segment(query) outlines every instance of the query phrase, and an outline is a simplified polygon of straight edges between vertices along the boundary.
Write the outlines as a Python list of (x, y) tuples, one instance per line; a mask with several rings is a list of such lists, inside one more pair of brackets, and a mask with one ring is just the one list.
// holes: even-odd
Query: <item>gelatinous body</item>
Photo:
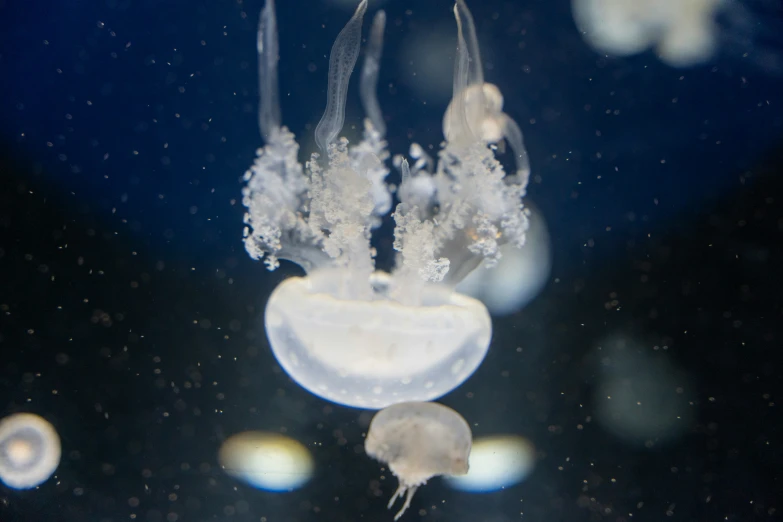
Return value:
[(33, 488), (43, 483), (53, 474), (60, 462), (61, 452), (60, 440), (53, 426), (39, 415), (25, 413), (19, 413), (11, 415), (0, 420), (0, 481), (12, 488), (19, 489), (26, 489)]
[(371, 301), (346, 300), (335, 298), (330, 287), (336, 279), (327, 271), (321, 271), (307, 278), (290, 278), (277, 288), (270, 299), (265, 316), (266, 331), (279, 363), (294, 380), (313, 393), (334, 402), (365, 408), (381, 408), (397, 402), (429, 399), (442, 396), (473, 373), (483, 359), (490, 340), (490, 317), (480, 302), (438, 285), (427, 285), (422, 289), (424, 305), (408, 306), (382, 296), (391, 279), (387, 274), (375, 273), (372, 278), (379, 298)]
[(399, 485), (388, 505), (389, 509), (399, 497), (405, 496), (403, 506), (393, 519), (398, 520), (409, 506), (416, 490), (434, 476), (445, 475), (467, 475), (469, 468), (468, 462), (472, 443), (472, 433), (465, 419), (455, 411), (438, 403), (420, 402), (408, 402), (393, 405), (377, 413), (372, 419), (365, 443), (365, 450), (368, 455), (388, 465), (389, 469), (399, 480)]
[[(266, 328), (272, 350), (287, 373), (300, 385), (321, 397), (350, 406), (376, 409), (404, 400), (432, 400), (450, 391), (470, 376), (486, 355), (491, 336), (491, 322), (482, 303), (457, 293), (453, 288), (480, 264), (491, 267), (499, 260), (501, 244), (523, 246), (529, 216), (522, 203), (530, 168), (519, 128), (502, 110), (503, 98), (496, 86), (484, 82), (473, 20), (463, 0), (456, 2), (454, 13), (458, 27), (458, 50), (455, 65), (453, 98), (444, 117), (445, 142), (436, 162), (414, 143), (411, 148), (413, 164), (401, 160), (402, 181), (396, 193), (400, 203), (394, 208), (396, 265), (390, 274), (376, 272), (370, 235), (392, 208), (392, 190), (384, 181), (388, 173), (384, 122), (375, 92), (382, 49), (385, 14), (378, 13), (372, 27), (361, 79), (361, 98), (366, 114), (364, 137), (356, 146), (337, 136), (342, 128), (348, 83), (358, 54), (367, 2), (362, 0), (332, 48), (326, 109), (316, 131), (316, 141), (326, 157), (314, 152), (304, 166), (298, 162), (299, 147), (292, 133), (279, 124), (279, 108), (263, 108), (265, 103), (277, 103), (277, 32), (273, 0), (268, 0), (260, 18), (258, 39), (261, 93), (260, 128), (266, 142), (244, 180), (245, 243), (248, 253), (274, 270), (283, 258), (303, 266), (308, 276), (285, 281), (272, 295), (266, 309)], [(490, 145), (506, 140), (514, 154), (516, 173), (508, 177)]]
[(654, 47), (663, 62), (673, 66), (682, 67), (704, 62), (712, 57), (716, 48), (718, 29), (715, 15), (729, 2), (722, 0), (571, 0), (574, 17), (587, 42), (597, 50), (618, 56), (632, 55)]

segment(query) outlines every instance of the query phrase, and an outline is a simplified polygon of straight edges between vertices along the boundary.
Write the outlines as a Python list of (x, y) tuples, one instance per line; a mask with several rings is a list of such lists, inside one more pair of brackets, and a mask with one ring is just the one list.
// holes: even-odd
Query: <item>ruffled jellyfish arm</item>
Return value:
[[(369, 280), (374, 268), (373, 254), (370, 246), (371, 230), (380, 224), (380, 217), (388, 212), (391, 206), (391, 195), (383, 180), (389, 172), (383, 163), (388, 156), (384, 139), (368, 118), (363, 139), (358, 145), (350, 147), (345, 137), (333, 142), (343, 125), (346, 95), (351, 74), (357, 59), (361, 38), (362, 19), (367, 7), (367, 0), (362, 0), (353, 16), (339, 34), (331, 50), (327, 107), (315, 133), (316, 140), (321, 149), (328, 152), (328, 165), (324, 169), (317, 162), (318, 156), (314, 154), (308, 165), (310, 176), (309, 193), (311, 198), (309, 224), (314, 231), (326, 231), (322, 249), (335, 261), (334, 266), (345, 269), (343, 281), (337, 294), (357, 299), (369, 299), (373, 295)], [(383, 25), (375, 23), (375, 67), (380, 59)], [(381, 118), (376, 100), (377, 117)]]
[(365, 56), (360, 84), (360, 95), (363, 107), (372, 125), (382, 137), (386, 134), (386, 128), (377, 97), (377, 88), (383, 44), (383, 39), (386, 20), (385, 12), (381, 9), (374, 18), (365, 52)]
[(308, 193), (308, 184), (297, 158), (299, 147), (290, 131), (281, 125), (278, 86), (277, 66), (279, 54), (277, 26), (273, 0), (268, 0), (261, 14), (258, 30), (258, 40), (260, 92), (259, 122), (260, 130), (266, 143), (264, 147), (257, 150), (257, 156), (254, 163), (244, 176), (243, 203), (246, 208), (244, 236), (245, 248), (253, 259), (263, 259), (270, 271), (279, 266), (279, 259), (287, 259), (301, 265), (307, 272), (330, 263), (329, 256), (322, 252), (323, 232), (310, 229), (307, 221)]
[[(404, 278), (410, 274), (417, 274), (422, 280), (456, 285), (484, 260), (487, 267), (493, 266), (500, 257), (499, 247), (507, 241), (521, 247), (528, 226), (527, 213), (520, 198), (525, 194), (529, 165), (520, 129), (513, 120), (502, 112), (503, 98), (497, 86), (483, 82), (480, 55), (473, 19), (463, 0), (458, 0), (454, 7), (458, 36), (454, 75), (454, 95), (444, 116), (443, 127), (446, 144), (440, 152), (436, 173), (431, 176), (421, 171), (427, 162), (416, 162), (412, 170), (406, 161), (403, 165), (403, 181), (399, 191), (400, 203), (395, 214), (395, 249), (400, 252), (397, 274)], [(501, 142), (505, 137), (514, 153), (519, 174), (508, 178), (488, 145)], [(408, 284), (407, 295), (400, 299), (416, 299), (413, 285)]]
[(385, 165), (388, 154), (384, 137), (386, 132), (386, 128), (376, 93), (383, 45), (383, 40), (386, 18), (385, 12), (380, 10), (374, 18), (365, 54), (360, 83), (360, 96), (363, 108), (367, 116), (365, 120), (364, 139), (355, 147), (351, 149), (352, 164), (358, 171), (363, 172), (372, 185), (371, 191), (375, 206), (373, 212), (373, 229), (381, 224), (381, 218), (390, 211), (392, 204), (391, 193), (384, 181), (389, 172)]
[(260, 94), (259, 127), (265, 142), (268, 143), (272, 138), (272, 134), (278, 132), (281, 126), (281, 118), (279, 100), (279, 90), (277, 68), (279, 56), (278, 34), (275, 10), (274, 0), (267, 0), (266, 4), (259, 19), (257, 38)]
[(315, 130), (315, 139), (318, 147), (327, 155), (329, 144), (336, 139), (344, 124), (346, 100), (350, 78), (357, 60), (360, 48), (363, 17), (367, 8), (367, 0), (362, 0), (351, 19), (339, 34), (331, 50), (328, 78), (327, 101), (327, 107)]

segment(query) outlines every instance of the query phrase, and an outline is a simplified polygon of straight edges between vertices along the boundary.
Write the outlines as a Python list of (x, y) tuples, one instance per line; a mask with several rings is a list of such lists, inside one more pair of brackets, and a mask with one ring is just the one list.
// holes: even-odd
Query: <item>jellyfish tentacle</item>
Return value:
[(328, 76), (327, 105), (324, 113), (315, 130), (315, 139), (318, 146), (324, 153), (328, 153), (329, 144), (333, 142), (344, 125), (346, 100), (350, 78), (357, 60), (360, 48), (363, 17), (367, 8), (367, 0), (362, 0), (352, 17), (339, 34), (331, 50)]
[[(394, 519), (396, 521), (400, 519), (410, 506), (413, 497), (418, 488), (417, 486), (409, 486), (401, 484), (398, 488), (400, 498), (402, 493), (406, 493), (405, 500), (400, 510), (395, 514)], [(395, 498), (396, 500), (397, 493), (395, 493)], [(389, 508), (392, 506), (390, 504)], [(399, 489), (402, 488), (402, 491)]]
[(473, 17), (464, 0), (457, 0), (455, 4), (455, 16), (462, 20), (464, 27), (465, 39), (470, 58), (468, 76), (468, 85), (481, 85), (484, 83), (483, 70), (478, 41)]
[(267, 0), (266, 4), (261, 13), (259, 20), (257, 38), (258, 63), (260, 92), (259, 127), (265, 142), (271, 141), (278, 132), (281, 126), (281, 116), (279, 100), (278, 70), (279, 52), (278, 33), (274, 0)]
[(277, 67), (279, 58), (278, 34), (274, 0), (267, 0), (260, 16), (257, 35), (257, 45), (260, 87), (259, 122), (260, 131), (266, 143), (264, 147), (259, 149), (254, 163), (244, 176), (246, 184), (242, 192), (242, 201), (247, 210), (244, 219), (245, 224), (244, 241), (247, 252), (253, 259), (263, 259), (268, 269), (273, 270), (278, 267), (280, 258), (293, 260), (309, 271), (327, 262), (322, 249), (323, 234), (313, 233), (307, 226), (304, 204), (308, 189), (307, 182), (297, 158), (299, 147), (290, 131), (281, 126)]
[(401, 497), (405, 493), (407, 486), (402, 482), (400, 482), (395, 492), (389, 501), (387, 505), (387, 509), (391, 509), (397, 499)]
[(515, 157), (517, 182), (518, 184), (527, 185), (528, 180), (531, 170), (529, 158), (524, 143), (523, 135), (519, 126), (511, 117), (502, 112), (503, 134), (511, 149)]
[(470, 57), (467, 44), (464, 38), (462, 26), (458, 8), (456, 3), (453, 10), (457, 25), (458, 33), (458, 41), (456, 50), (453, 83), (453, 97), (444, 117), (443, 128), (444, 137), (450, 142), (462, 141), (470, 138), (470, 133), (466, 111), (466, 97), (469, 78)]
[(386, 18), (385, 12), (381, 10), (374, 17), (364, 61), (360, 86), (360, 95), (364, 110), (373, 126), (382, 137), (386, 134), (386, 128), (377, 97), (377, 88), (383, 45), (383, 41)]

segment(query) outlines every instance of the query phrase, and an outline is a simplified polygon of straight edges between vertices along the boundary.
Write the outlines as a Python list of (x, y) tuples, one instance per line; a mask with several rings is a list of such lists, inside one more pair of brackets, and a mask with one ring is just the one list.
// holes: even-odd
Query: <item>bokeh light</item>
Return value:
[(469, 459), (469, 470), (467, 475), (447, 477), (446, 481), (451, 486), (462, 491), (479, 492), (490, 492), (507, 488), (521, 482), (530, 475), (534, 468), (535, 462), (535, 451), (532, 443), (523, 437), (515, 435), (492, 435), (478, 438), (474, 440)]
[(535, 207), (526, 205), (531, 210), (530, 225), (526, 235), (526, 243), (521, 249), (510, 245), (503, 245), (501, 249), (502, 257), (496, 266), (488, 270), (483, 265), (478, 267), (464, 280), (457, 287), (459, 291), (482, 301), (493, 315), (499, 316), (512, 314), (531, 302), (542, 290), (548, 281), (552, 265), (551, 242), (545, 219)]
[(219, 463), (227, 474), (256, 488), (274, 492), (292, 491), (304, 485), (312, 476), (314, 465), (311, 454), (304, 445), (289, 437), (279, 434), (257, 431), (249, 431), (233, 435), (224, 441), (219, 451)]
[(59, 436), (53, 426), (47, 421), (38, 415), (27, 413), (17, 413), (4, 418), (0, 422), (0, 481), (13, 489), (27, 489), (36, 487), (49, 479), (59, 465), (61, 454), (61, 448)]
[(596, 407), (596, 420), (604, 429), (627, 445), (650, 448), (679, 439), (690, 428), (695, 409), (691, 392), (690, 378), (669, 360), (666, 346), (652, 346), (648, 353), (641, 343), (618, 335), (601, 343), (599, 380), (594, 390), (594, 399)]

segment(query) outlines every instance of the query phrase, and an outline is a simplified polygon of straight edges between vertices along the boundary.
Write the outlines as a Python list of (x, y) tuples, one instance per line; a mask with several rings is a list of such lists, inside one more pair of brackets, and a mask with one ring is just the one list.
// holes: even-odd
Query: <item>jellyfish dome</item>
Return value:
[[(280, 259), (292, 261), (304, 268), (306, 276), (287, 279), (272, 293), (265, 311), (265, 327), (273, 353), (288, 375), (305, 389), (328, 400), (348, 406), (379, 409), (398, 402), (435, 400), (463, 383), (483, 361), (491, 339), (491, 322), (484, 304), (455, 290), (456, 285), (478, 266), (490, 268), (499, 261), (501, 245), (523, 246), (529, 215), (522, 202), (530, 170), (520, 128), (503, 110), (503, 97), (497, 87), (484, 81), (474, 21), (463, 0), (454, 5), (458, 42), (454, 71), (454, 93), (443, 120), (444, 143), (435, 161), (418, 144), (411, 144), (410, 159), (395, 160), (403, 178), (395, 193), (399, 203), (392, 209), (393, 189), (385, 183), (389, 155), (384, 138), (385, 125), (376, 94), (386, 15), (381, 10), (374, 18), (362, 67), (360, 93), (366, 116), (363, 139), (355, 146), (338, 136), (343, 126), (348, 85), (359, 53), (367, 1), (362, 0), (333, 45), (330, 57), (326, 110), (314, 133), (320, 151), (312, 153), (304, 166), (298, 160), (299, 146), (293, 134), (281, 124), (277, 66), (279, 50), (274, 0), (268, 0), (260, 17), (258, 36), (260, 92), (259, 126), (265, 142), (244, 178), (245, 248), (253, 259), (263, 259), (269, 271), (278, 268)], [(376, 270), (371, 238), (382, 217), (390, 212), (396, 224), (394, 234), (395, 268), (389, 273)], [(508, 143), (517, 170), (508, 176), (495, 156), (495, 144)]]

